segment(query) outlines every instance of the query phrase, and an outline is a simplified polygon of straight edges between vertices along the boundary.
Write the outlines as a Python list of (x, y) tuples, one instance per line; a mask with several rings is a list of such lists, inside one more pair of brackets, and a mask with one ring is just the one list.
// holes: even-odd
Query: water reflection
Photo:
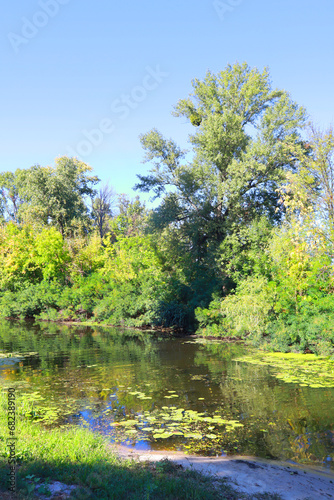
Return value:
[(44, 323), (39, 325), (4, 323), (0, 329), (0, 353), (12, 353), (11, 361), (0, 363), (1, 384), (18, 384), (18, 398), (24, 400), (30, 397), (30, 402), (37, 410), (32, 417), (47, 415), (46, 423), (60, 425), (70, 422), (88, 426), (126, 444), (144, 449), (185, 449), (209, 455), (232, 453), (242, 453), (271, 458), (288, 459), (301, 463), (316, 463), (328, 467), (333, 467), (334, 452), (333, 389), (303, 387), (277, 379), (269, 366), (259, 366), (235, 361), (248, 352), (244, 346), (235, 344), (199, 343), (185, 339), (162, 338), (148, 333), (128, 330), (65, 326)]

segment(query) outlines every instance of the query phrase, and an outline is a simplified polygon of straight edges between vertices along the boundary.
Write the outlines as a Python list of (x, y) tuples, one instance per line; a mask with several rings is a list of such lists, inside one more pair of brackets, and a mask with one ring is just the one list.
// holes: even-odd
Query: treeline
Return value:
[(260, 71), (245, 64), (235, 64), (215, 75), (208, 72), (204, 80), (193, 80), (193, 95), (177, 103), (173, 113), (190, 121), (194, 131), (189, 137), (190, 151), (182, 150), (173, 140), (164, 138), (155, 128), (140, 138), (151, 168), (147, 174), (140, 174), (136, 189), (160, 199), (158, 208), (148, 211), (138, 198), (132, 201), (123, 196), (116, 196), (108, 186), (96, 189), (99, 179), (91, 174), (91, 167), (76, 159), (64, 157), (57, 159), (54, 167), (35, 167), (0, 174), (2, 222), (0, 236), (0, 314), (5, 317), (22, 318), (31, 317), (53, 320), (87, 320), (116, 325), (165, 327), (189, 331), (198, 329), (203, 335), (245, 338), (254, 344), (285, 351), (294, 350), (331, 354), (334, 348), (333, 248), (334, 240), (334, 138), (331, 130), (323, 133), (309, 127), (306, 110), (293, 101), (287, 92), (272, 88), (268, 71)]

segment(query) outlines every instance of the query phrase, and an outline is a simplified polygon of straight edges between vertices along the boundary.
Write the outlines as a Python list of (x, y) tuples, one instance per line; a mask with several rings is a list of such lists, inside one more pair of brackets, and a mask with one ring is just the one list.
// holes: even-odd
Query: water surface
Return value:
[(332, 467), (334, 458), (334, 389), (330, 387), (309, 387), (277, 378), (277, 372), (270, 366), (247, 363), (237, 360), (250, 353), (244, 345), (213, 342), (198, 343), (189, 338), (174, 339), (150, 333), (110, 328), (71, 327), (45, 323), (37, 325), (4, 322), (0, 328), (0, 354), (11, 354), (11, 358), (0, 358), (0, 381), (3, 386), (17, 385), (17, 398), (27, 415), (48, 425), (85, 425), (108, 436), (111, 440), (142, 449), (163, 449), (184, 450), (209, 455), (244, 454)]

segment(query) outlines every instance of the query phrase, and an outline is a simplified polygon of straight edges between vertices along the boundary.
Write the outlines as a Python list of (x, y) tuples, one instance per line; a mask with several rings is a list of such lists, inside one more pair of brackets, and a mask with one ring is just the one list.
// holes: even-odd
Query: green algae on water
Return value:
[(273, 375), (278, 379), (288, 383), (294, 383), (303, 387), (322, 388), (334, 387), (334, 361), (327, 357), (321, 356), (317, 356), (313, 354), (281, 353), (260, 353), (242, 357), (235, 360), (237, 362), (244, 362), (264, 366), (268, 366), (273, 369)]

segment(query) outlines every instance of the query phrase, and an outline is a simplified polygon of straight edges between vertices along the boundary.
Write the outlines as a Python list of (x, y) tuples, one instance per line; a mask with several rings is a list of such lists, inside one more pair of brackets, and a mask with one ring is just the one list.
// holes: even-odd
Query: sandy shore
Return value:
[(238, 456), (223, 458), (208, 457), (193, 455), (186, 455), (181, 452), (139, 451), (117, 445), (115, 451), (123, 458), (130, 458), (141, 461), (157, 461), (167, 458), (180, 465), (214, 477), (227, 478), (230, 483), (237, 491), (252, 494), (268, 492), (277, 493), (285, 500), (307, 500), (334, 499), (334, 473), (320, 468), (314, 468), (283, 462), (271, 461), (252, 457)]

